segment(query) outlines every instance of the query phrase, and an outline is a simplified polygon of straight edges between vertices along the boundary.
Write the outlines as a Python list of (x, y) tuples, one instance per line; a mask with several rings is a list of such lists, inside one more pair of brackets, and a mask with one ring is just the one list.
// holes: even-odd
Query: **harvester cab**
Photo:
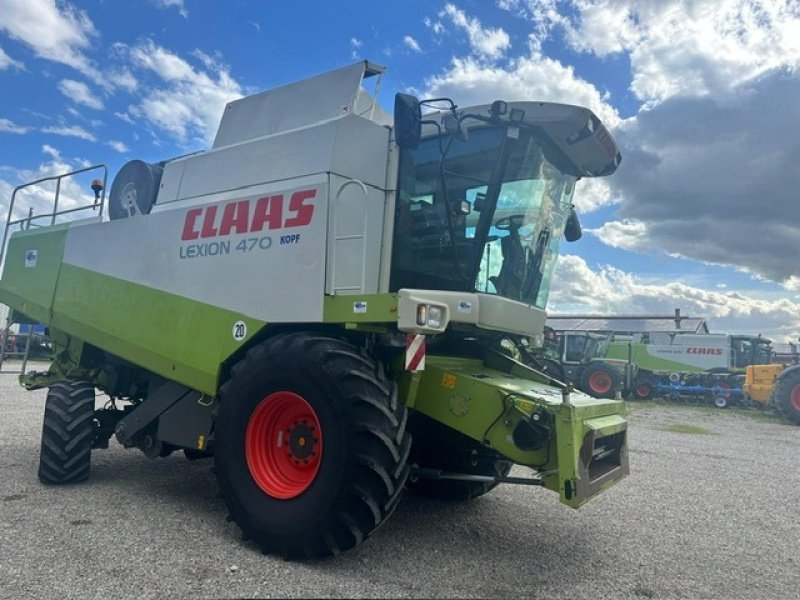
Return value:
[[(66, 415), (65, 419), (45, 418), (39, 478), (54, 485), (88, 478), (91, 448), (106, 448), (111, 437), (154, 458), (182, 449), (190, 458), (213, 457), (220, 490), (232, 518), (264, 550), (290, 556), (320, 556), (357, 546), (392, 513), (404, 488), (439, 498), (474, 498), (502, 483), (534, 485), (554, 491), (565, 505), (577, 508), (628, 474), (627, 427), (622, 402), (590, 398), (518, 361), (527, 344), (541, 345), (545, 311), (560, 241), (581, 236), (572, 201), (579, 178), (613, 174), (621, 159), (616, 144), (598, 118), (586, 108), (539, 102), (498, 102), (462, 109), (449, 100), (423, 101), (399, 93), (392, 119), (363, 88), (364, 80), (382, 75), (384, 68), (363, 62), (227, 104), (212, 149), (158, 163), (131, 161), (116, 174), (109, 196), (109, 221), (96, 218), (15, 232), (8, 241), (0, 301), (50, 327), (56, 356), (48, 371), (21, 377), (30, 389), (48, 387), (46, 415)], [(513, 463), (529, 468), (529, 477), (508, 477)], [(95, 389), (111, 398), (95, 410)]]
[(773, 356), (771, 340), (759, 336), (731, 336), (730, 340), (732, 352), (731, 355), (731, 368), (736, 369), (744, 369), (751, 365), (766, 365), (773, 362)]

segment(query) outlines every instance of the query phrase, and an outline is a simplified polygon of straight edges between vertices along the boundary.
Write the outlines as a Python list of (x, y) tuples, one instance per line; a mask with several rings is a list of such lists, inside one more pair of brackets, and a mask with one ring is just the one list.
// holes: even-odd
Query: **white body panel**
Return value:
[(385, 184), (389, 139), (389, 129), (357, 116), (350, 115), (339, 119), (272, 136), (259, 138), (242, 143), (174, 160), (165, 165), (158, 197), (152, 212), (164, 210), (169, 203), (254, 185), (310, 175), (329, 172), (356, 179), (382, 190)]
[(478, 325), (482, 328), (532, 336), (536, 336), (536, 345), (541, 344), (540, 340), (546, 316), (545, 311), (534, 306), (517, 301), (488, 294), (432, 290), (402, 289), (398, 292), (398, 328), (402, 331), (417, 333), (432, 333), (417, 325), (416, 318), (418, 304), (426, 304), (444, 307), (445, 321)]
[(675, 361), (705, 370), (717, 368), (727, 368), (731, 365), (730, 352), (730, 337), (725, 335), (685, 335), (681, 334), (672, 336), (671, 344), (669, 334), (663, 334), (663, 339), (659, 339), (655, 334), (651, 334), (651, 341), (660, 342), (648, 344), (646, 348), (649, 355), (657, 358)]
[[(245, 190), (210, 195), (187, 206), (148, 215), (95, 224), (74, 224), (67, 233), (64, 262), (110, 276), (234, 311), (269, 322), (321, 322), (323, 316), (328, 208), (328, 178), (325, 174), (285, 182), (253, 186)], [(259, 230), (251, 230), (259, 199), (281, 197), (281, 217), (261, 225)], [(299, 213), (290, 207), (296, 194), (306, 195), (301, 205), (313, 208), (308, 223), (297, 224)], [(226, 206), (243, 202), (241, 212), (227, 209), (240, 218), (237, 226), (223, 231)]]
[(378, 74), (385, 70), (381, 67), (363, 62), (358, 63), (231, 102), (226, 107), (213, 145), (214, 149), (259, 137), (279, 133), (352, 114), (361, 115), (372, 114), (372, 118), (382, 124), (391, 124), (391, 117), (379, 108), (376, 102), (361, 88), (362, 80), (371, 72)]

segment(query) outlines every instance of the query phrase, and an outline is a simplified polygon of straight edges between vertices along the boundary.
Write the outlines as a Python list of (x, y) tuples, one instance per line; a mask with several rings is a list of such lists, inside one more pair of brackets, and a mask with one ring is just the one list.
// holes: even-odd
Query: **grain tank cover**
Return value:
[(355, 64), (234, 101), (226, 105), (213, 146), (214, 149), (323, 122), (350, 114), (355, 114), (382, 124), (391, 124), (391, 117), (377, 106), (376, 100), (365, 91), (361, 85), (364, 79), (374, 76), (378, 77), (375, 87), (376, 96), (385, 68), (367, 61), (362, 61)]

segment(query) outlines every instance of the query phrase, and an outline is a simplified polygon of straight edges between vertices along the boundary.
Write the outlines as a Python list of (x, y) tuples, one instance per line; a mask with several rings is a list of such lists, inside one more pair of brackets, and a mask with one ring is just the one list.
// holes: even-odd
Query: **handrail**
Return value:
[[(0, 265), (2, 265), (8, 240), (10, 228), (14, 225), (23, 224), (22, 229), (30, 229), (32, 222), (38, 219), (47, 218), (51, 219), (50, 225), (54, 225), (58, 216), (90, 209), (95, 210), (99, 209), (98, 219), (102, 219), (105, 197), (105, 193), (108, 175), (108, 167), (104, 164), (97, 164), (60, 175), (46, 177), (17, 186), (12, 193), (2, 240), (0, 244)], [(61, 189), (61, 180), (70, 177), (99, 169), (103, 169), (103, 186), (100, 194), (92, 204), (59, 211), (58, 206)], [(22, 189), (49, 181), (56, 181), (56, 187), (52, 212), (34, 215), (32, 206), (29, 210), (28, 216), (16, 220), (12, 219), (17, 193)]]

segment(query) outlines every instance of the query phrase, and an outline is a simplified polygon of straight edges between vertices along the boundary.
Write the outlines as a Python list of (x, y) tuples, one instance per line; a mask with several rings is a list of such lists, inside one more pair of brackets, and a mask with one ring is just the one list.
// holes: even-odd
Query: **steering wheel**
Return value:
[(503, 231), (518, 230), (524, 223), (525, 215), (521, 214), (517, 214), (501, 218), (495, 223), (494, 227), (499, 230)]

